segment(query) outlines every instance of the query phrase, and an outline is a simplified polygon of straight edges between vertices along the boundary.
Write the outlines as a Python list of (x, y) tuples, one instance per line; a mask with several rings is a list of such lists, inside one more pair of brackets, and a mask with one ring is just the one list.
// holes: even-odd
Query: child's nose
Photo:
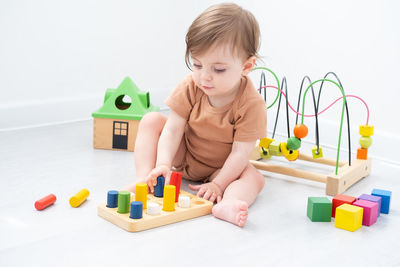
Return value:
[(203, 70), (201, 74), (201, 78), (202, 80), (206, 80), (208, 81), (212, 79), (212, 76), (210, 72), (206, 70)]

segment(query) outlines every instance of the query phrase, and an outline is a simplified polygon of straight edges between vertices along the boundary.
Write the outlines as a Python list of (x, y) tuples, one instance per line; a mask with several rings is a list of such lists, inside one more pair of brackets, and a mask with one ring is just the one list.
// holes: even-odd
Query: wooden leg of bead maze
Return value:
[(371, 159), (365, 160), (354, 160), (350, 167), (348, 164), (338, 169), (338, 174), (333, 173), (327, 176), (326, 194), (332, 196), (343, 193), (345, 191), (354, 184), (363, 178), (369, 175), (371, 170)]

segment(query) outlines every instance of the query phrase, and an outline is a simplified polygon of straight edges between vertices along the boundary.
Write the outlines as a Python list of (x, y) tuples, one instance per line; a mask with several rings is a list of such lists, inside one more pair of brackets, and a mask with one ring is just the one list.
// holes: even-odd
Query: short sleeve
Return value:
[(192, 109), (195, 102), (195, 97), (196, 89), (193, 80), (190, 74), (175, 88), (165, 101), (165, 103), (169, 108), (175, 112), (180, 116), (186, 120), (188, 120)]
[(266, 108), (265, 103), (262, 98), (257, 97), (249, 100), (240, 107), (238, 109), (234, 129), (234, 141), (255, 141), (260, 138), (266, 137), (267, 119)]

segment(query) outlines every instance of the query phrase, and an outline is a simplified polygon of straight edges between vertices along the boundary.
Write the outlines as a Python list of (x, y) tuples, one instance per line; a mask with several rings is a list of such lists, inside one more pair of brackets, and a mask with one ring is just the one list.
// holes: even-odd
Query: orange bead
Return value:
[(308, 133), (308, 129), (306, 125), (302, 124), (297, 124), (294, 128), (294, 134), (296, 137), (300, 139), (306, 137)]

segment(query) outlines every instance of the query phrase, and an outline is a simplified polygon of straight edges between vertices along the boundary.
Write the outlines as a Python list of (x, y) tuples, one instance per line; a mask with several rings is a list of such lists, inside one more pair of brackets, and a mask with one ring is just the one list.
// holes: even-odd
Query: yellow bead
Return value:
[(374, 127), (370, 125), (361, 125), (359, 129), (359, 134), (362, 136), (368, 137), (373, 135), (374, 133)]
[(268, 149), (270, 144), (274, 141), (274, 139), (268, 138), (261, 138), (259, 144), (260, 147), (264, 147), (262, 148)]
[(287, 148), (287, 144), (286, 142), (282, 142), (281, 144), (280, 142), (280, 148), (282, 153), (284, 157), (290, 161), (293, 161), (297, 159), (299, 155), (299, 154), (298, 150), (290, 150)]
[(319, 146), (319, 153), (317, 153), (317, 146), (313, 146), (312, 149), (312, 154), (314, 159), (318, 158), (322, 158), (323, 156), (322, 148), (323, 147)]
[(281, 150), (280, 149), (280, 143), (276, 141), (274, 141), (270, 143), (269, 148), (270, 154), (273, 156), (281, 156), (282, 154)]
[(359, 139), (359, 144), (360, 144), (362, 148), (368, 149), (371, 145), (372, 143), (372, 139), (371, 137), (363, 136)]
[(266, 159), (270, 159), (271, 157), (271, 155), (269, 149), (266, 149), (262, 147), (259, 147), (259, 151), (261, 158)]

